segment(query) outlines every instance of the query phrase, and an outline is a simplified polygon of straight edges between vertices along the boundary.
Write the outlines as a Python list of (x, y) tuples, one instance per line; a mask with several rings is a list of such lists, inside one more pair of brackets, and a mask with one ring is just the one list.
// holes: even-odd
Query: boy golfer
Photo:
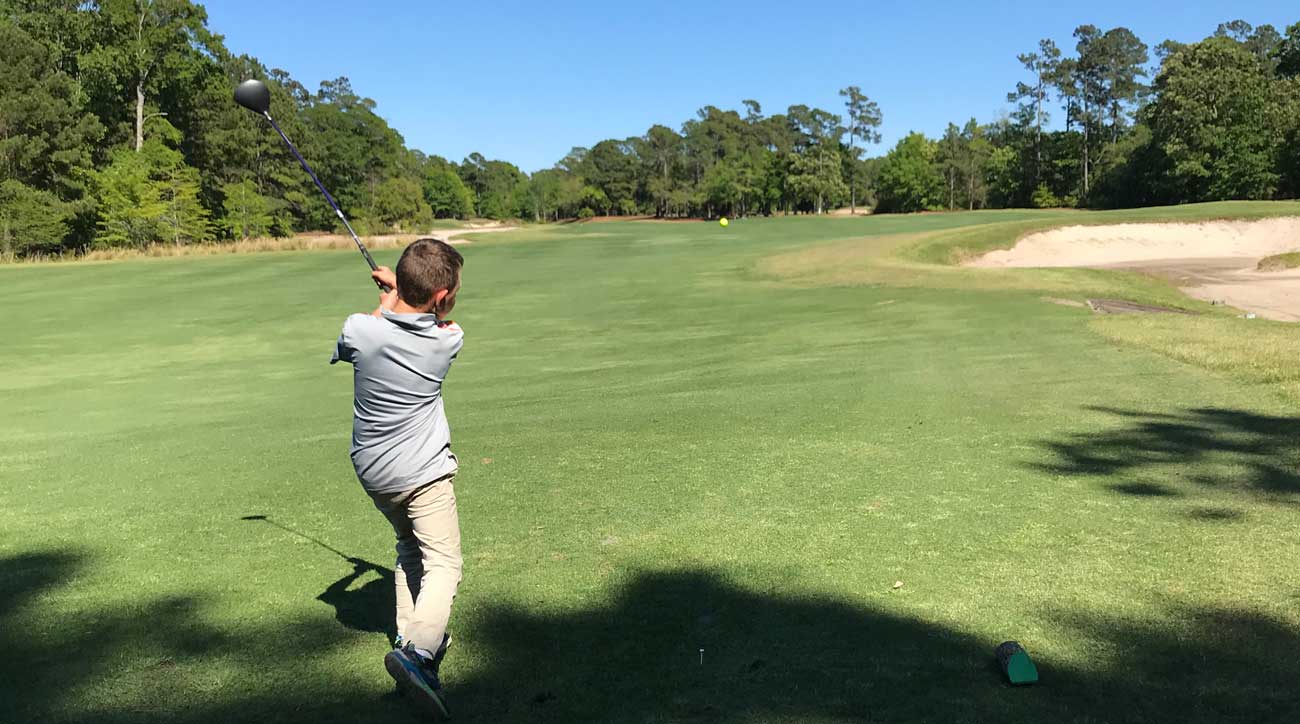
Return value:
[(441, 395), (441, 386), (463, 342), (463, 331), (446, 317), (455, 304), (463, 258), (454, 248), (438, 240), (420, 239), (405, 249), (394, 272), (384, 266), (372, 275), (392, 291), (380, 294), (380, 305), (371, 315), (353, 314), (345, 321), (331, 364), (342, 360), (354, 366), (354, 417), (351, 456), (359, 481), (395, 530), (397, 559), (395, 571), (397, 643), (385, 657), (385, 667), (396, 683), (438, 718), (450, 715), (437, 672), (450, 640), (447, 627), (462, 568), (459, 527), (453, 481), (458, 468)]

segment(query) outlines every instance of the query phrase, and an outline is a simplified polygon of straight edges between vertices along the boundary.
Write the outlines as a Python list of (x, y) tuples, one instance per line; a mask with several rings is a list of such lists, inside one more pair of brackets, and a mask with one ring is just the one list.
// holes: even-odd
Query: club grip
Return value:
[[(365, 260), (370, 267), (372, 271), (378, 271), (378, 266), (367, 249), (354, 234), (353, 237), (357, 245)], [(392, 290), (390, 287), (376, 279), (375, 283), (381, 291), (386, 293)], [(349, 231), (352, 231), (349, 224)], [(344, 224), (348, 223), (344, 219)]]

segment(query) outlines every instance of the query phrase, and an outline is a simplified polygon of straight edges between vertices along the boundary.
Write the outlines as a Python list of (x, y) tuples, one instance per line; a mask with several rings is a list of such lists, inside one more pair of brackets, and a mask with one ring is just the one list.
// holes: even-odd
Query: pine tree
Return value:
[(221, 189), (224, 197), (221, 225), (231, 237), (240, 240), (268, 235), (274, 223), (271, 200), (259, 193), (254, 183), (250, 179), (241, 182), (225, 184)]

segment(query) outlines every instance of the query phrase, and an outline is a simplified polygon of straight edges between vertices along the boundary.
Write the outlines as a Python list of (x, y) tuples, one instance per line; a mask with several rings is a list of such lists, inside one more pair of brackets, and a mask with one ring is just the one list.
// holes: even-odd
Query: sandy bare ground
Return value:
[(1264, 318), (1286, 321), (1300, 322), (1300, 268), (1276, 272), (1261, 272), (1254, 269), (1259, 258), (1228, 257), (1224, 258), (1176, 259), (1106, 265), (1101, 268), (1129, 269), (1164, 277), (1176, 284), (1189, 296), (1206, 301), (1219, 301), (1239, 309), (1254, 312)]
[(460, 244), (471, 243), (470, 239), (462, 238), (464, 235), (486, 233), (501, 232), (514, 230), (519, 227), (500, 224), (467, 224), (464, 228), (435, 230), (428, 235), (431, 237), (450, 244)]
[(1171, 280), (1194, 298), (1217, 301), (1275, 320), (1300, 321), (1300, 269), (1277, 272), (1256, 272), (1257, 263), (1263, 257), (1300, 249), (1300, 218), (1289, 217), (1251, 221), (1221, 221), (1186, 224), (1126, 224), (1106, 226), (1071, 226), (1025, 236), (1011, 249), (994, 251), (968, 263), (968, 267), (1086, 267), (1125, 269), (1154, 274)]

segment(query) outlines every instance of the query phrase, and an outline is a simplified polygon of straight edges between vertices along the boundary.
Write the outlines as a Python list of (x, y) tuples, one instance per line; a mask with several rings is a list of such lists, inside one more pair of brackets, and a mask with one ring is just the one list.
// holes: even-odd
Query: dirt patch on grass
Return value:
[(1080, 301), (1056, 297), (1046, 296), (1041, 297), (1042, 301), (1063, 306), (1079, 308), (1084, 308), (1088, 306), (1085, 303)]
[(1092, 311), (1103, 314), (1161, 313), (1184, 314), (1192, 314), (1189, 311), (1175, 308), (1142, 304), (1126, 300), (1112, 299), (1088, 299), (1086, 304)]

